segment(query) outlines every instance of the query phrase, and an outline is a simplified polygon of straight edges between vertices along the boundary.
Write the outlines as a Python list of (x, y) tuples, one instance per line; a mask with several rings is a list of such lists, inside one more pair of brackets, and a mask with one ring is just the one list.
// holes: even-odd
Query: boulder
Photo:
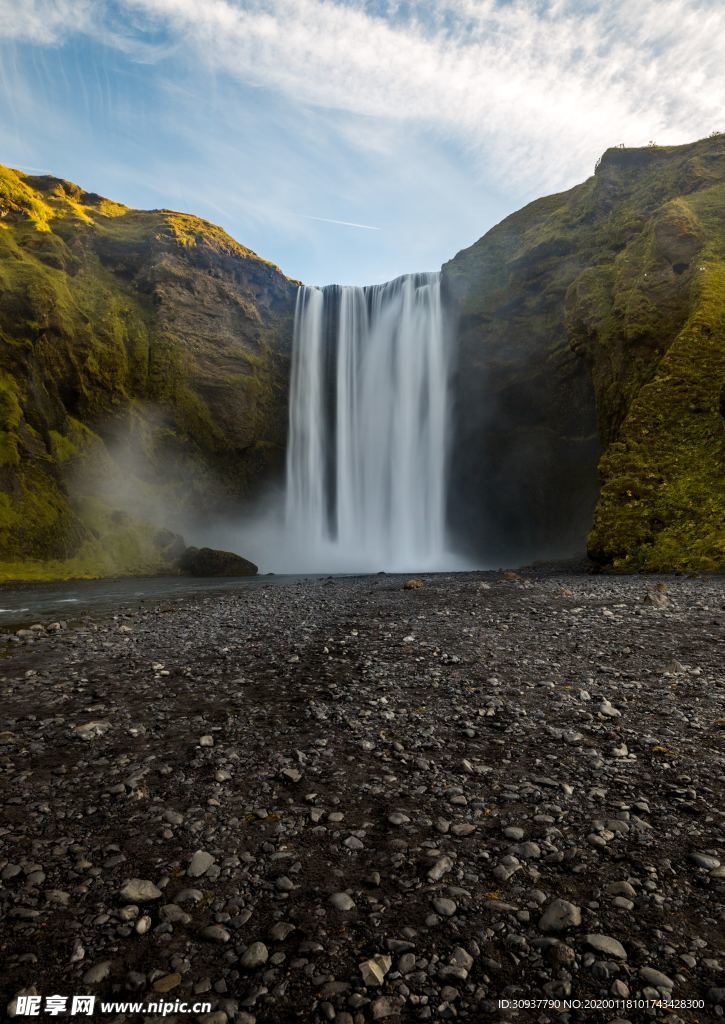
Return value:
[(200, 549), (195, 547), (187, 547), (179, 559), (178, 567), (181, 571), (197, 577), (232, 577), (253, 576), (257, 574), (258, 568), (255, 564), (234, 553), (206, 547)]

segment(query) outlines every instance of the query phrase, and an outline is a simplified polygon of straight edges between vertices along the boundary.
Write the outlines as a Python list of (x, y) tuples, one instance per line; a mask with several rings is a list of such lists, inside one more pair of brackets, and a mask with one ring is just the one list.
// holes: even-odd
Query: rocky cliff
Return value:
[[(725, 342), (725, 135), (684, 146), (607, 150), (589, 180), (565, 193), (536, 201), (498, 225), (443, 267), (443, 285), (457, 336), (458, 364), (450, 512), (459, 538), (493, 564), (584, 552), (606, 567), (667, 571), (723, 568), (723, 489)], [(286, 437), (290, 346), (297, 283), (205, 221), (178, 212), (133, 210), (53, 177), (31, 177), (0, 166), (0, 579), (159, 571), (177, 547), (168, 529), (239, 504), (281, 467)]]
[(708, 570), (725, 567), (723, 526), (725, 331), (725, 135), (718, 135), (687, 146), (607, 150), (590, 179), (565, 193), (538, 200), (502, 222), (444, 266), (444, 283), (458, 319), (459, 362), (452, 510), (459, 533), (492, 560), (567, 554), (588, 541), (589, 555), (599, 563), (625, 569)]
[(138, 212), (53, 177), (31, 177), (0, 166), (0, 578), (156, 571), (171, 537), (148, 528), (154, 522), (177, 528), (183, 519), (236, 503), (279, 465), (286, 439), (289, 358), (296, 284), (213, 225), (194, 217), (165, 210)]

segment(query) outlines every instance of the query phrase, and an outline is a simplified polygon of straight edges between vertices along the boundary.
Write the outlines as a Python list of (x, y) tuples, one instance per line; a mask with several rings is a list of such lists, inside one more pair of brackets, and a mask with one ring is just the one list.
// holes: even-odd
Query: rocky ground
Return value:
[[(12, 1016), (18, 994), (90, 993), (113, 1000), (209, 1000), (208, 1023), (426, 1021), (703, 1022), (725, 1014), (722, 798), (722, 580), (629, 578), (493, 573), (425, 577), (423, 587), (405, 590), (400, 576), (313, 580), (123, 609), (113, 616), (39, 625), (2, 638), (0, 764), (6, 801), (0, 837), (0, 993)], [(115, 1012), (102, 1020), (156, 1020), (156, 1013)]]

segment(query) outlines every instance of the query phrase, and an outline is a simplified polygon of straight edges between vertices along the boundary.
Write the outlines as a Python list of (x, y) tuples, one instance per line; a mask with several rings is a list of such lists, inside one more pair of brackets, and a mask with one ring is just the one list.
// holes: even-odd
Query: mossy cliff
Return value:
[(725, 468), (725, 134), (687, 146), (607, 150), (590, 179), (565, 193), (538, 200), (507, 219), (444, 266), (444, 283), (458, 317), (459, 365), (453, 485), (458, 528), (494, 559), (510, 552), (527, 556), (566, 553), (588, 534), (588, 552), (597, 562), (618, 568), (665, 571), (725, 569), (723, 517)]
[(0, 165), (0, 578), (155, 571), (165, 563), (164, 546), (170, 539), (147, 526), (173, 510), (180, 518), (214, 512), (241, 498), (280, 463), (286, 439), (287, 380), (296, 284), (210, 223), (185, 214), (130, 209), (53, 177), (31, 177)]

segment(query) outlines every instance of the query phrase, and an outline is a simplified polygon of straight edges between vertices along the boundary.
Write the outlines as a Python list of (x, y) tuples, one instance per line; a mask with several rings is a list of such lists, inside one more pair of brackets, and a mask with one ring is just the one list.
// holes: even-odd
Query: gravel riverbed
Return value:
[[(723, 579), (653, 579), (524, 572), (426, 575), (417, 589), (404, 589), (405, 577), (322, 578), (148, 603), (66, 622), (42, 622), (0, 638), (0, 764), (4, 805), (0, 836), (0, 997), (12, 1017), (22, 996), (94, 994), (98, 1000), (209, 1003), (203, 1013), (114, 1011), (104, 1021), (199, 1020), (208, 1024), (401, 1021), (692, 1022), (721, 1019), (725, 1011), (723, 781)], [(65, 1019), (41, 1008), (38, 1020)]]

